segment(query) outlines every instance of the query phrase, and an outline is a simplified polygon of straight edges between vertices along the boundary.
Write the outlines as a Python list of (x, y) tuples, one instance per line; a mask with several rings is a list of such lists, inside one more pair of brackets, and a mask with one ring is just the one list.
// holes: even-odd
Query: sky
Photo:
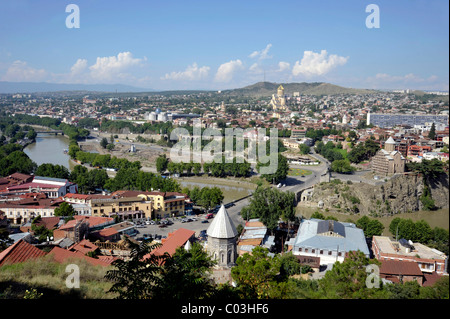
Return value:
[[(449, 2), (445, 0), (329, 0), (306, 1), (294, 0), (242, 0), (238, 1), (194, 0), (175, 1), (133, 0), (0, 0), (0, 81), (99, 84), (124, 84), (146, 89), (163, 90), (203, 89), (220, 90), (241, 87), (265, 80), (272, 82), (326, 82), (347, 87), (377, 89), (396, 89), (449, 90)], [(78, 12), (65, 9), (71, 4), (77, 5)], [(375, 4), (378, 10), (366, 10), (370, 4)], [(78, 20), (79, 28), (70, 28)]]

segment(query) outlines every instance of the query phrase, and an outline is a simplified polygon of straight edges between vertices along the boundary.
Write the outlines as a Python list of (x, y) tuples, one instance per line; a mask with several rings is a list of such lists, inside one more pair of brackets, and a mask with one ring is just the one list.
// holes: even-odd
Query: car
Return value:
[(164, 228), (168, 226), (165, 224), (161, 224), (157, 227), (162, 228)]
[(209, 221), (208, 220), (205, 220), (201, 221), (201, 223), (209, 223)]

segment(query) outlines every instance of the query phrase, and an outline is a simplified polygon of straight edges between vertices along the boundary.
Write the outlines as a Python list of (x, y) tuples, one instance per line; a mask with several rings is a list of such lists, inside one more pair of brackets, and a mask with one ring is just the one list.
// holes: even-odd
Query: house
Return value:
[(91, 232), (105, 227), (114, 223), (114, 218), (104, 217), (85, 216), (75, 215), (73, 219), (53, 231), (54, 239), (55, 241), (59, 240), (63, 238), (68, 238), (75, 242), (79, 242), (80, 241)]
[(10, 175), (5, 177), (1, 177), (0, 180), (0, 193), (8, 192), (8, 187), (19, 185), (31, 182), (32, 181), (34, 177), (31, 175), (19, 173), (14, 173)]
[[(189, 241), (189, 242), (193, 240), (195, 236), (195, 231), (189, 230), (184, 228), (180, 228), (173, 232), (168, 234), (168, 237), (162, 240), (162, 245), (150, 253), (158, 256), (167, 253), (170, 255), (174, 254), (177, 248), (182, 247)], [(151, 255), (149, 254), (143, 257), (147, 258)]]
[(267, 227), (261, 222), (257, 219), (251, 219), (245, 223), (244, 229), (238, 240), (237, 245), (238, 255), (241, 256), (246, 253), (252, 253), (252, 251), (255, 247), (264, 245), (269, 239)]
[(105, 267), (110, 265), (112, 262), (101, 258), (93, 258), (87, 256), (81, 252), (77, 251), (72, 251), (55, 246), (48, 254), (53, 260), (59, 263), (63, 263), (70, 262), (74, 263), (77, 260), (84, 260), (90, 264), (94, 266), (103, 266)]
[(62, 200), (50, 198), (44, 198), (36, 196), (32, 198), (23, 198), (19, 200), (10, 201), (6, 201), (0, 204), (0, 210), (4, 211), (6, 215), (10, 222), (14, 224), (19, 225), (26, 222), (31, 220), (38, 216), (45, 217), (53, 217), (55, 209), (63, 202)]
[(32, 245), (23, 240), (19, 240), (0, 253), (0, 266), (8, 264), (13, 264), (27, 261), (31, 259), (36, 259), (45, 256), (47, 253)]
[(292, 250), (293, 254), (299, 256), (316, 257), (320, 258), (320, 265), (324, 265), (333, 264), (337, 261), (343, 262), (347, 253), (351, 251), (360, 251), (370, 258), (370, 253), (366, 242), (363, 230), (358, 228), (354, 224), (328, 220), (311, 219), (309, 220), (303, 220), (300, 225), (295, 239), (292, 245)]
[(425, 154), (423, 153), (431, 152), (432, 148), (430, 146), (426, 145), (410, 145), (408, 148), (407, 156), (422, 156)]
[(417, 281), (422, 287), (424, 279), (424, 275), (416, 263), (409, 262), (405, 261), (395, 260), (383, 260), (379, 271), (380, 277), (391, 282), (396, 283), (401, 283), (411, 281)]
[(71, 251), (74, 252), (79, 252), (85, 254), (99, 250), (99, 247), (98, 247), (93, 243), (86, 239), (84, 239), (78, 243), (76, 243), (68, 249)]
[(448, 271), (446, 268), (448, 260), (448, 257), (443, 253), (435, 249), (431, 248), (419, 243), (410, 243), (404, 240), (396, 241), (392, 241), (389, 237), (381, 236), (373, 236), (372, 243), (372, 250), (375, 258), (381, 261), (388, 260), (392, 260), (413, 262), (417, 264), (422, 273), (431, 273), (435, 272), (439, 275), (447, 275)]
[(65, 195), (68, 193), (76, 193), (78, 190), (77, 184), (70, 182), (66, 179), (53, 178), (47, 177), (34, 176), (33, 181), (11, 186), (6, 188), (8, 192), (13, 193), (18, 193), (22, 194), (29, 193), (45, 193), (48, 198), (57, 198)]

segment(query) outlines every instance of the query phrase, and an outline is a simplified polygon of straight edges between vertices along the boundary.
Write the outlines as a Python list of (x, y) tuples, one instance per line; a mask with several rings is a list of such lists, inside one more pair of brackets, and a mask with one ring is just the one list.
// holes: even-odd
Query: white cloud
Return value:
[(167, 80), (200, 80), (208, 76), (210, 68), (209, 66), (198, 67), (197, 63), (193, 63), (193, 64), (187, 67), (185, 71), (179, 72), (173, 72), (165, 74), (165, 76), (160, 79)]
[(227, 82), (231, 81), (235, 72), (241, 69), (243, 69), (243, 64), (241, 60), (237, 59), (238, 60), (232, 60), (221, 65), (219, 67), (215, 76), (215, 81), (220, 82)]
[(272, 58), (272, 56), (270, 56), (269, 57), (268, 52), (272, 46), (272, 44), (268, 44), (263, 50), (259, 51), (255, 51), (248, 56), (251, 58), (257, 58), (261, 60), (268, 59), (268, 58)]
[(36, 69), (27, 65), (27, 62), (16, 60), (10, 65), (5, 73), (2, 78), (3, 81), (22, 82), (36, 82), (45, 80), (48, 75), (47, 71), (43, 69)]
[(126, 73), (130, 68), (141, 65), (146, 59), (133, 58), (132, 52), (120, 52), (117, 56), (103, 57), (97, 57), (95, 64), (89, 67), (91, 77), (96, 80), (102, 83), (113, 81), (120, 79), (124, 79), (129, 77), (129, 73)]
[(71, 67), (71, 74), (76, 75), (82, 73), (87, 67), (87, 60), (85, 59), (78, 59), (75, 64)]
[(289, 70), (290, 66), (290, 63), (281, 61), (278, 63), (279, 69), (276, 71), (281, 72), (282, 72), (286, 70)]
[(264, 72), (262, 68), (257, 64), (259, 63), (255, 63), (250, 66), (249, 71), (256, 74), (259, 74)]
[(306, 76), (323, 75), (329, 72), (338, 66), (343, 65), (348, 61), (349, 57), (344, 57), (333, 54), (329, 56), (326, 50), (322, 50), (318, 53), (311, 51), (305, 51), (301, 62), (297, 61), (296, 62), (291, 73), (295, 76), (301, 74)]

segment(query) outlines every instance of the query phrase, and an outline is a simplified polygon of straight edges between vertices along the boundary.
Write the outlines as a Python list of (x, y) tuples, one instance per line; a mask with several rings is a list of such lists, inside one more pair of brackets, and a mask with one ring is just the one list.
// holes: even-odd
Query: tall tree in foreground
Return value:
[[(154, 295), (153, 290), (155, 286), (160, 284), (161, 277), (160, 276), (162, 264), (169, 255), (164, 255), (158, 256), (150, 253), (155, 249), (161, 245), (159, 244), (150, 245), (144, 241), (140, 244), (135, 244), (128, 240), (127, 241), (131, 248), (130, 260), (126, 261), (119, 259), (111, 263), (116, 269), (110, 270), (106, 273), (105, 278), (114, 282), (114, 283), (108, 292), (117, 293), (119, 299), (151, 299)], [(147, 254), (149, 258), (144, 258)]]
[(178, 299), (182, 300), (191, 299), (199, 299), (211, 297), (215, 291), (215, 286), (209, 275), (212, 267), (215, 263), (199, 243), (194, 243), (188, 251), (180, 246), (172, 257), (165, 259), (165, 263), (161, 269), (161, 279), (155, 287), (154, 292), (154, 298), (161, 299)]

